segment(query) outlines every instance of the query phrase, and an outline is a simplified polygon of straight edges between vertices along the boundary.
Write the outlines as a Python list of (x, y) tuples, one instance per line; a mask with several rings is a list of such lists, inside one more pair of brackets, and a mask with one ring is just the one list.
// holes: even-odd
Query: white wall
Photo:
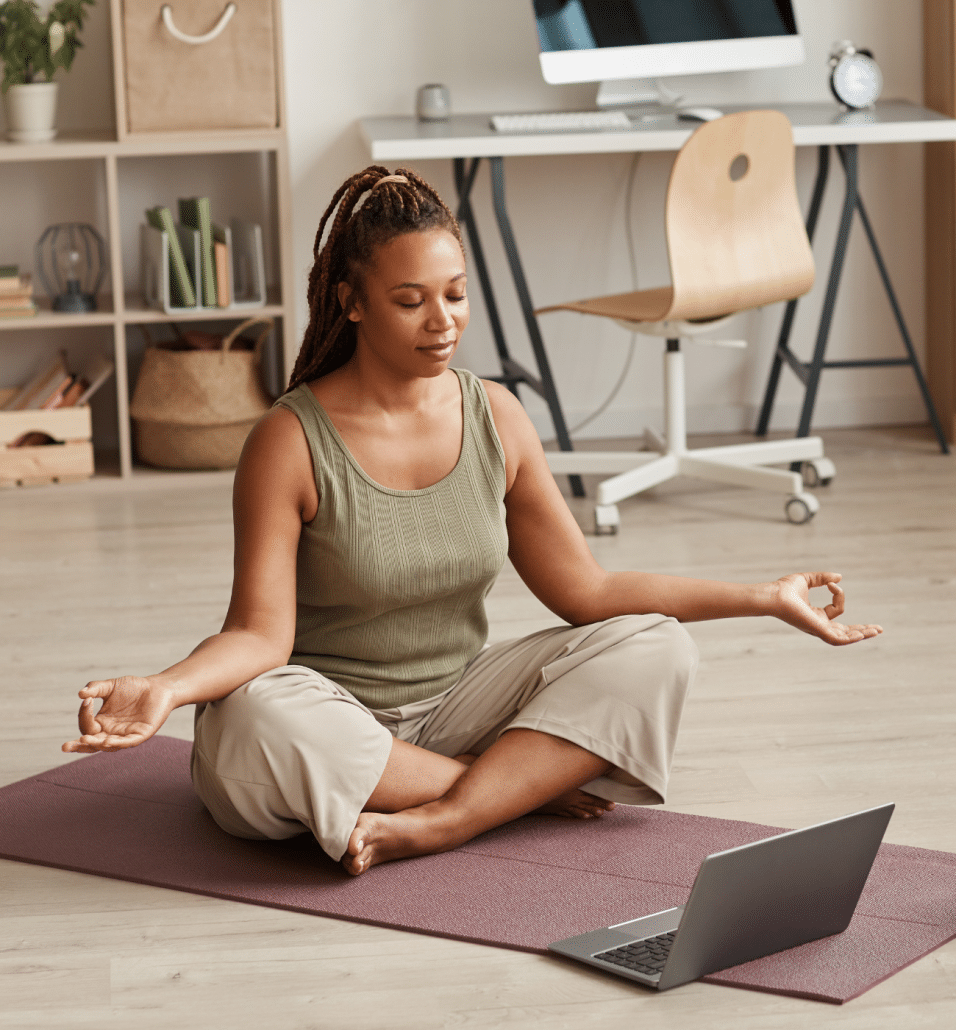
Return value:
[[(447, 83), (456, 112), (573, 108), (592, 105), (593, 86), (547, 86), (540, 76), (531, 0), (284, 0), (284, 41), (292, 165), (296, 274), (301, 296), (299, 334), (306, 324), (305, 287), (319, 217), (343, 178), (371, 162), (356, 128), (356, 119), (381, 114), (412, 114), (416, 88), (427, 81)], [(623, 218), (632, 159), (630, 155), (508, 159), (506, 170), (510, 208), (535, 305), (631, 288)], [(829, 99), (826, 58), (833, 41), (848, 38), (872, 49), (885, 75), (884, 97), (920, 100), (922, 91), (921, 6), (916, 0), (795, 0), (796, 15), (807, 46), (808, 61), (798, 68), (670, 80), (691, 99), (713, 103)], [(920, 350), (923, 342), (923, 218), (921, 146), (861, 147), (861, 185), (911, 332)], [(752, 343), (745, 353), (694, 347), (689, 359), (689, 427), (699, 431), (751, 428), (761, 398), (781, 312), (779, 307), (740, 318), (739, 332)], [(562, 401), (571, 424), (598, 408), (623, 368), (629, 337), (613, 325), (559, 313), (541, 321)], [(926, 420), (912, 374), (908, 368), (825, 372), (816, 409), (815, 427)], [(828, 352), (831, 357), (896, 356), (904, 353), (859, 226), (855, 228)], [(645, 422), (660, 419), (660, 341), (639, 337), (631, 371), (611, 408), (580, 435), (634, 435)], [(661, 205), (670, 157), (646, 154), (637, 164), (632, 221), (637, 242), (639, 284), (646, 287), (666, 281), (666, 262), (661, 233)], [(511, 346), (518, 360), (533, 361), (490, 216), (486, 177), (476, 187), (479, 212)], [(476, 279), (472, 279), (472, 321), (455, 363), (485, 374), (495, 371), (494, 353)], [(828, 269), (842, 189), (842, 173), (834, 168), (815, 247), (820, 270)], [(794, 429), (803, 391), (793, 375), (784, 371), (773, 426)], [(821, 293), (818, 288), (801, 307), (792, 344), (799, 353), (809, 356)], [(414, 165), (453, 205), (454, 193), (448, 162), (422, 161)], [(798, 154), (798, 178), (804, 198), (812, 185), (816, 151)], [(526, 404), (545, 438), (552, 432), (545, 406), (527, 393)]]
[[(540, 75), (531, 0), (283, 0), (284, 49), (292, 163), (294, 240), (300, 337), (306, 322), (305, 292), (315, 230), (329, 198), (346, 176), (370, 163), (355, 122), (366, 115), (412, 113), (416, 87), (425, 82), (446, 82), (457, 112), (571, 108), (593, 104), (593, 86), (548, 86)], [(628, 155), (508, 159), (507, 180), (510, 208), (535, 304), (631, 288), (623, 212), (633, 159)], [(826, 58), (833, 41), (847, 37), (873, 49), (885, 76), (884, 96), (921, 99), (921, 5), (915, 0), (794, 0), (809, 59), (799, 68), (670, 81), (690, 98), (712, 103), (828, 99)], [(902, 145), (862, 147), (862, 188), (912, 334), (923, 349), (922, 147)], [(0, 189), (18, 203), (5, 206), (0, 233), (3, 260), (31, 266), (33, 244), (45, 226), (55, 221), (84, 220), (105, 227), (105, 183), (82, 161), (61, 166), (8, 164), (0, 168)], [(691, 430), (750, 429), (761, 397), (780, 317), (780, 307), (741, 318), (738, 332), (752, 343), (744, 353), (694, 347), (688, 359)], [(629, 337), (613, 325), (564, 313), (541, 320), (562, 401), (572, 425), (601, 405), (624, 365)], [(924, 413), (910, 369), (828, 371), (823, 377), (814, 426), (924, 421)], [(901, 355), (901, 345), (859, 226), (855, 227), (831, 340), (831, 356)], [(61, 97), (60, 124), (65, 129), (109, 128), (112, 122), (112, 70), (109, 55), (109, 4), (102, 0), (92, 11), (81, 49)], [(612, 406), (580, 435), (632, 435), (660, 418), (660, 341), (639, 337), (631, 370)], [(666, 281), (666, 257), (662, 242), (662, 201), (670, 156), (644, 155), (637, 164), (632, 217), (641, 287)], [(534, 366), (491, 217), (486, 170), (474, 191), (514, 355)], [(18, 382), (32, 370), (41, 342), (52, 351), (62, 339), (7, 329), (0, 344), (0, 383)], [(488, 375), (497, 369), (477, 282), (472, 282), (472, 321), (456, 363)], [(835, 168), (817, 237), (818, 265), (828, 269), (843, 178)], [(794, 429), (802, 391), (795, 377), (785, 370), (775, 412), (775, 427)], [(822, 291), (818, 289), (800, 306), (794, 348), (809, 355)], [(453, 206), (455, 196), (448, 161), (415, 164)], [(124, 234), (134, 241), (139, 210), (146, 202), (127, 181), (129, 196), (123, 198)], [(553, 433), (547, 410), (537, 396), (522, 392), (543, 437)], [(816, 153), (798, 153), (798, 178), (805, 198), (811, 186)], [(150, 198), (176, 196), (177, 182), (171, 177), (165, 194), (150, 184)], [(101, 334), (90, 331), (90, 345), (99, 345)]]

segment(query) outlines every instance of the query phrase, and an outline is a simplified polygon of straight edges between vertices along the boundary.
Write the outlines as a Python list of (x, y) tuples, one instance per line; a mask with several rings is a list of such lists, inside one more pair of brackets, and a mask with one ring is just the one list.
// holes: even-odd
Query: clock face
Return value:
[(873, 59), (861, 53), (855, 53), (846, 56), (839, 60), (833, 70), (831, 78), (831, 87), (838, 100), (852, 108), (862, 108), (870, 106), (878, 97), (882, 88), (882, 77), (879, 67)]

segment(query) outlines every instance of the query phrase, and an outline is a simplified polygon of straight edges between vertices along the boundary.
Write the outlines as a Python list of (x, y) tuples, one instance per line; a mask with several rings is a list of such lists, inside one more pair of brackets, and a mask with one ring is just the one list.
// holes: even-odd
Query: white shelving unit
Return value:
[(130, 134), (127, 129), (121, 0), (109, 0), (115, 112), (115, 132), (61, 133), (51, 142), (39, 144), (0, 143), (0, 163), (27, 165), (54, 162), (79, 162), (91, 167), (105, 191), (105, 207), (85, 218), (105, 237), (109, 258), (109, 270), (94, 313), (72, 314), (51, 311), (47, 299), (37, 296), (39, 311), (34, 318), (0, 320), (0, 331), (30, 335), (96, 327), (112, 330), (120, 476), (130, 477), (134, 470), (128, 405), (132, 388), (128, 355), (142, 344), (130, 334), (139, 324), (222, 322), (233, 324), (248, 317), (253, 311), (210, 308), (190, 312), (187, 320), (147, 306), (138, 288), (140, 253), (136, 241), (145, 207), (162, 201), (164, 196), (196, 195), (219, 178), (250, 176), (249, 190), (260, 210), (217, 212), (217, 217), (239, 216), (262, 222), (266, 258), (267, 304), (254, 312), (275, 318), (280, 380), (288, 374), (294, 328), (293, 273), (289, 176), (281, 45), (281, 3), (273, 0), (278, 123), (275, 129)]

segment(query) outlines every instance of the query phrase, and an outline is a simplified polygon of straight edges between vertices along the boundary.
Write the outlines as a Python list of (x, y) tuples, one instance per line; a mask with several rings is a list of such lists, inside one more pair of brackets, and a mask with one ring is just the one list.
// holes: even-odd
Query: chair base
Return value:
[(549, 452), (547, 456), (552, 473), (609, 473), (613, 475), (598, 486), (595, 524), (597, 532), (615, 532), (619, 522), (615, 503), (681, 475), (725, 484), (786, 493), (785, 514), (789, 521), (799, 523), (808, 522), (820, 507), (816, 498), (803, 490), (803, 480), (799, 472), (763, 467), (768, 465), (804, 463), (810, 484), (829, 482), (835, 473), (833, 463), (824, 457), (822, 440), (818, 437), (802, 437), (773, 441), (763, 441), (688, 450), (685, 417), (684, 361), (679, 339), (669, 338), (664, 356), (665, 434), (661, 436), (652, 430), (645, 430), (644, 439), (647, 450), (635, 452)]
[(651, 450), (629, 452), (548, 452), (549, 469), (555, 474), (582, 473), (614, 474), (598, 486), (595, 518), (596, 532), (616, 532), (620, 521), (616, 506), (618, 502), (679, 476), (685, 476), (723, 484), (767, 490), (786, 495), (785, 514), (789, 521), (799, 524), (810, 520), (819, 508), (818, 500), (804, 489), (804, 480), (800, 473), (763, 466), (800, 462), (808, 464), (807, 480), (826, 484), (836, 472), (832, 462), (824, 456), (822, 439), (811, 437), (722, 446), (680, 451), (670, 450), (654, 430), (645, 430), (645, 439)]

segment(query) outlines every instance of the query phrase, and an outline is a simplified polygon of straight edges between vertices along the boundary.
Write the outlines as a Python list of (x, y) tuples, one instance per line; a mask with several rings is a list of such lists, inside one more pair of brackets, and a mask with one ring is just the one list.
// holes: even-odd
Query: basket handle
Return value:
[(212, 41), (222, 33), (236, 12), (237, 8), (235, 3), (230, 2), (226, 6), (217, 24), (205, 34), (196, 36), (182, 32), (174, 23), (172, 7), (170, 4), (164, 4), (161, 8), (161, 17), (166, 28), (173, 37), (186, 44), (199, 45)]
[(274, 326), (274, 320), (268, 317), (256, 316), (248, 319), (237, 326), (223, 339), (221, 354), (227, 352), (234, 341), (240, 336), (243, 331), (255, 325), (260, 324), (264, 327), (256, 341), (254, 349), (255, 359), (259, 360), (262, 345)]

